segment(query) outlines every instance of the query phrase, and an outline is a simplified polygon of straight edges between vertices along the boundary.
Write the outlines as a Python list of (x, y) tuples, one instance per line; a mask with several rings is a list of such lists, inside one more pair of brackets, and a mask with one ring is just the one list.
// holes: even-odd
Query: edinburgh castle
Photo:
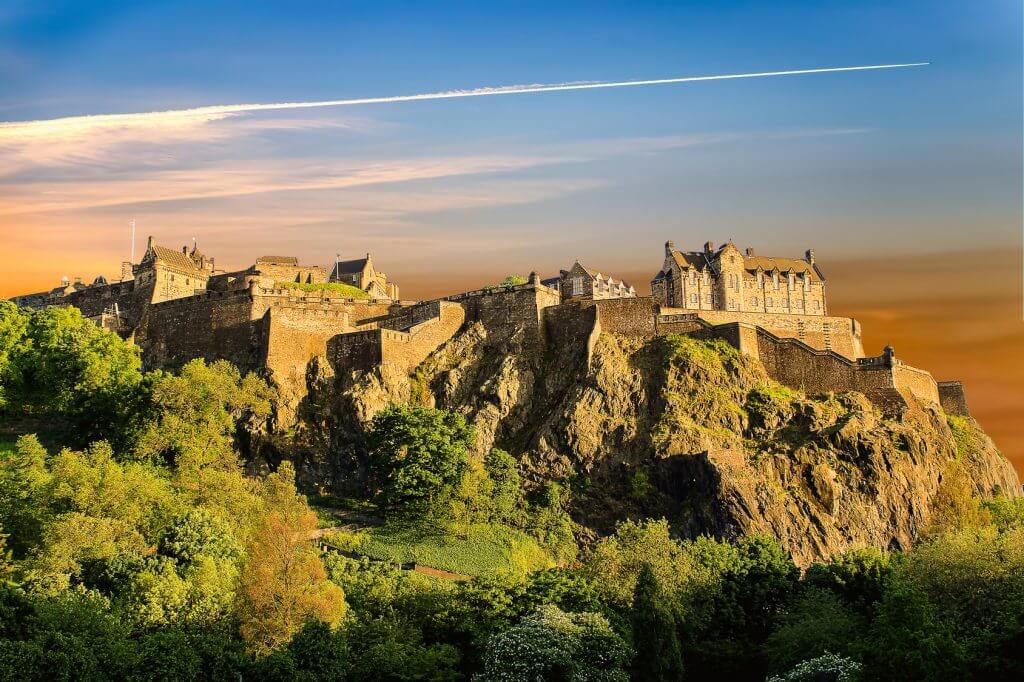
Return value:
[(899, 361), (890, 347), (881, 356), (865, 358), (858, 321), (828, 314), (825, 276), (809, 249), (802, 258), (758, 256), (729, 242), (717, 249), (709, 242), (700, 251), (680, 251), (667, 241), (661, 267), (651, 281), (652, 296), (638, 296), (633, 286), (578, 263), (545, 280), (533, 272), (524, 283), (492, 286), (428, 301), (400, 300), (398, 285), (376, 267), (372, 257), (333, 262), (330, 266), (300, 264), (295, 257), (265, 256), (244, 270), (225, 272), (196, 247), (164, 248), (151, 239), (139, 263), (123, 263), (121, 281), (109, 282), (100, 276), (91, 283), (62, 281), (58, 288), (12, 299), (24, 307), (74, 306), (88, 319), (137, 343), (147, 367), (171, 367), (195, 358), (230, 360), (243, 370), (260, 372), (280, 390), (279, 420), (289, 422), (306, 394), (311, 363), (327, 360), (335, 377), (385, 367), (410, 374), (469, 323), (480, 323), (485, 330), (516, 327), (542, 345), (575, 343), (588, 355), (601, 332), (648, 338), (672, 333), (725, 340), (741, 352), (758, 358), (776, 381), (808, 392), (859, 391), (886, 411), (900, 411), (919, 401), (940, 405), (951, 414), (967, 414), (962, 385), (956, 381), (936, 382), (929, 373)]

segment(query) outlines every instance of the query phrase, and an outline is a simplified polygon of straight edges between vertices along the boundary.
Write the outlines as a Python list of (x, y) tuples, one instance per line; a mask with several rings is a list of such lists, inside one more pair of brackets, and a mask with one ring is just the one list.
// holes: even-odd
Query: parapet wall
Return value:
[(538, 340), (542, 340), (544, 331), (542, 311), (546, 308), (560, 304), (561, 298), (557, 290), (538, 284), (528, 284), (488, 288), (447, 297), (442, 300), (459, 303), (465, 310), (466, 320), (473, 322), (479, 321), (487, 328), (495, 328), (517, 326), (524, 326), (525, 330), (538, 333)]
[(820, 350), (831, 350), (851, 359), (864, 357), (860, 326), (854, 318), (822, 316), (723, 311), (712, 310), (688, 311), (682, 309), (662, 308), (659, 320), (659, 333), (670, 333), (674, 318), (686, 319), (694, 314), (712, 325), (717, 325), (735, 322), (748, 324), (762, 328), (781, 338), (793, 338)]
[[(445, 301), (433, 301), (428, 305), (418, 306), (416, 311), (383, 320), (380, 324), (397, 325), (414, 318), (421, 320), (408, 327), (406, 331), (400, 331), (382, 326), (370, 329), (340, 334), (327, 341), (327, 355), (336, 372), (341, 373), (356, 370), (367, 370), (383, 364), (395, 365), (403, 372), (411, 372), (439, 347), (454, 336), (466, 320), (466, 312), (461, 304)], [(426, 317), (431, 311), (435, 315)]]

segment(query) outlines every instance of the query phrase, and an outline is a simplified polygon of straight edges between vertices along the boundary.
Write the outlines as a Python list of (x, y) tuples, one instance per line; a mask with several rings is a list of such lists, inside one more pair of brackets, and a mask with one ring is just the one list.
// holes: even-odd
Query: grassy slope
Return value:
[(477, 524), (469, 526), (456, 535), (440, 529), (406, 526), (391, 524), (368, 532), (357, 551), (373, 558), (403, 563), (409, 562), (468, 575), (507, 574), (524, 575), (531, 571), (553, 566), (554, 562), (533, 538), (518, 530), (494, 524)]

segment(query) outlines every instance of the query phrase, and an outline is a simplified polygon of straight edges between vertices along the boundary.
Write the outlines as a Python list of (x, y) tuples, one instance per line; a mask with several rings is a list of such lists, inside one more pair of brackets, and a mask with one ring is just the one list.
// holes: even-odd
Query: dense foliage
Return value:
[[(955, 468), (950, 468), (922, 542), (903, 554), (865, 547), (800, 571), (776, 540), (762, 537), (680, 540), (663, 520), (623, 521), (612, 535), (577, 543), (566, 508), (573, 489), (550, 482), (522, 480), (517, 457), (498, 449), (474, 458), (471, 432), (462, 417), (434, 409), (393, 407), (378, 415), (368, 435), (376, 493), (354, 507), (384, 516), (384, 524), (338, 536), (338, 550), (320, 551), (316, 515), (296, 488), (294, 471), (287, 461), (259, 480), (242, 475), (239, 447), (263, 426), (275, 394), (264, 382), (225, 363), (190, 362), (175, 373), (142, 373), (136, 349), (66, 309), (26, 313), (0, 303), (0, 468), (0, 679), (529, 680), (999, 680), (1024, 678), (1024, 502), (1007, 499), (979, 503)], [(415, 572), (399, 566), (410, 561), (474, 577)], [(966, 439), (972, 431), (953, 421), (953, 429)]]

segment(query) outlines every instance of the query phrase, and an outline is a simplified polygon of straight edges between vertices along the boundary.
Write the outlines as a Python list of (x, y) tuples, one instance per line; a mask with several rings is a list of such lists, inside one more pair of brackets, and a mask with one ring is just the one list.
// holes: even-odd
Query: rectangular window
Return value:
[(572, 285), (572, 296), (582, 295), (584, 292), (584, 285), (582, 277), (575, 277), (571, 279)]

